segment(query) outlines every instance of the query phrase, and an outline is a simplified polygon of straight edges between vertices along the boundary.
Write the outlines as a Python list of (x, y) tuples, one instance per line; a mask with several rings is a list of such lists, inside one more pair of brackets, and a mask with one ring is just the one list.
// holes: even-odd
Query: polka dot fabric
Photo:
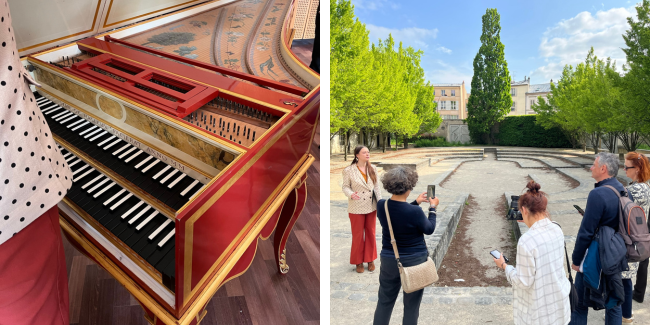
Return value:
[(21, 64), (12, 29), (9, 8), (4, 2), (0, 7), (0, 159), (0, 244), (5, 242), (59, 202), (72, 184), (72, 174), (52, 136), (50, 129), (37, 106), (29, 85), (34, 82)]

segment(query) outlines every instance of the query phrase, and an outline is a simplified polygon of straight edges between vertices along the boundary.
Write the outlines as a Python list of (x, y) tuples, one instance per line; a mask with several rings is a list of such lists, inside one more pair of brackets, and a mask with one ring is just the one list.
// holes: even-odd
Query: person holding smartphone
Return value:
[(343, 170), (343, 180), (342, 189), (344, 193), (348, 198), (348, 211), (351, 225), (352, 241), (350, 259), (350, 264), (356, 265), (356, 272), (363, 273), (364, 269), (363, 263), (368, 263), (368, 270), (372, 272), (375, 268), (374, 261), (377, 257), (376, 239), (375, 238), (376, 225), (377, 201), (381, 199), (381, 191), (377, 177), (377, 168), (370, 163), (370, 156), (368, 148), (364, 146), (357, 146), (354, 151), (355, 157), (350, 165)]
[(521, 196), (519, 202), (524, 223), (529, 227), (529, 231), (522, 235), (518, 242), (516, 260), (517, 268), (507, 264), (502, 254), (494, 260), (497, 267), (505, 271), (508, 282), (512, 284), (513, 294), (514, 324), (555, 325), (567, 325), (571, 319), (571, 309), (569, 299), (571, 287), (564, 270), (564, 235), (560, 227), (549, 220), (549, 214), (546, 209), (548, 201), (545, 193), (540, 191), (541, 185), (532, 181), (526, 185), (528, 191)]
[[(385, 173), (382, 178), (383, 188), (393, 196), (387, 200), (380, 200), (378, 204), (377, 218), (382, 226), (382, 249), (380, 255), (380, 267), (378, 301), (374, 316), (373, 325), (388, 325), (391, 317), (395, 302), (401, 288), (401, 282), (399, 270), (391, 240), (387, 217), (385, 211), (387, 206), (401, 264), (405, 267), (418, 265), (427, 261), (428, 253), (424, 237), (433, 233), (436, 226), (436, 208), (439, 203), (439, 198), (427, 198), (427, 191), (419, 195), (415, 201), (407, 204), (407, 199), (419, 179), (416, 170), (400, 167), (396, 167)], [(404, 294), (403, 299), (404, 306), (403, 325), (416, 325), (419, 317), (419, 311), (424, 289)], [(429, 202), (428, 216), (427, 217), (419, 206), (423, 202)]]

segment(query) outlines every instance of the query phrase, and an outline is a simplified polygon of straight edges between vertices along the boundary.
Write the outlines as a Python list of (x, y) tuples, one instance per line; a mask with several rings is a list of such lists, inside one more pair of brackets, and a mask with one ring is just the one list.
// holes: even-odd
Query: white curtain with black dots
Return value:
[(6, 1), (0, 7), (0, 245), (5, 242), (63, 199), (72, 182), (72, 174), (52, 137), (50, 129), (37, 106), (29, 85), (33, 81), (21, 64), (12, 28), (9, 7)]

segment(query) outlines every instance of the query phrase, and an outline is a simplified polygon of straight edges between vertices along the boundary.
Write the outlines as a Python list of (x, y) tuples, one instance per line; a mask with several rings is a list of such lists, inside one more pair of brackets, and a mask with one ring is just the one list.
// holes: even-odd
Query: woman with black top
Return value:
[[(393, 231), (401, 262), (404, 267), (414, 266), (426, 262), (428, 253), (424, 239), (424, 234), (430, 235), (434, 232), (436, 224), (436, 207), (439, 202), (438, 198), (427, 198), (427, 192), (423, 193), (414, 201), (410, 204), (405, 201), (418, 181), (418, 176), (415, 170), (397, 167), (385, 173), (382, 178), (383, 188), (393, 196), (387, 200), (379, 200), (377, 207), (377, 216), (382, 227), (382, 249), (380, 255), (380, 286), (378, 296), (378, 301), (374, 317), (374, 325), (389, 324), (390, 319), (395, 302), (401, 288), (401, 284), (399, 272), (393, 249), (384, 206), (387, 204), (391, 220)], [(417, 324), (419, 309), (424, 289), (410, 293), (404, 293), (403, 297), (404, 307), (403, 325)], [(430, 205), (428, 219), (424, 214), (419, 204), (428, 200)]]

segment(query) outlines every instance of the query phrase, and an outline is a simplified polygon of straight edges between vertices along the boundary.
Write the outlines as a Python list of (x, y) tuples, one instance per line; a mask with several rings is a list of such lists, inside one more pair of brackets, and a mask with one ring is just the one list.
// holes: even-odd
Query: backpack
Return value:
[(640, 262), (650, 257), (650, 233), (647, 224), (647, 219), (644, 210), (627, 196), (627, 190), (625, 190), (625, 196), (622, 196), (613, 186), (605, 185), (617, 194), (619, 198), (619, 232), (622, 236), (625, 242), (627, 249), (627, 256), (628, 262)]

